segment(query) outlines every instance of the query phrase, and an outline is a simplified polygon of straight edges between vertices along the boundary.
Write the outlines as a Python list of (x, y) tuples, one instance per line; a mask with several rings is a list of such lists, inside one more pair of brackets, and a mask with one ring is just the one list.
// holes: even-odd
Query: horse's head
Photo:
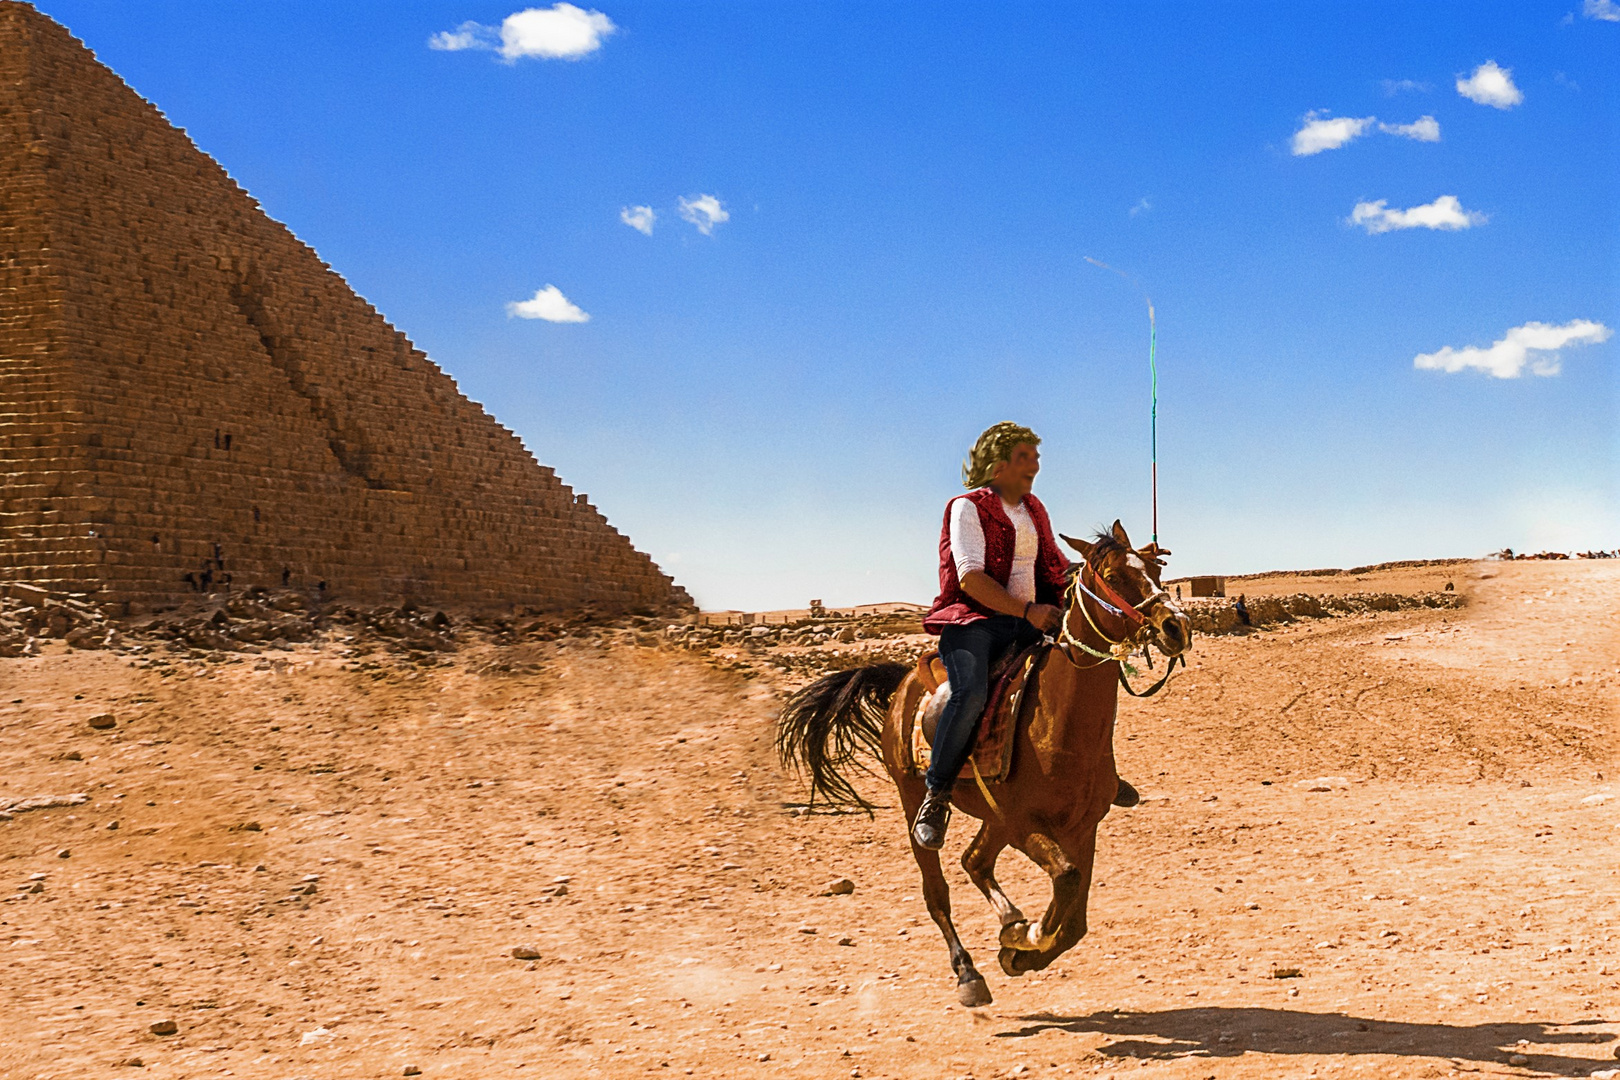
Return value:
[[(1084, 563), (1075, 571), (1085, 588), (1099, 594), (1099, 598), (1124, 612), (1109, 620), (1124, 630), (1124, 639), (1144, 643), (1137, 635), (1148, 638), (1165, 656), (1179, 656), (1191, 648), (1191, 623), (1159, 582), (1164, 558), (1171, 553), (1154, 543), (1140, 550), (1134, 548), (1122, 524), (1117, 519), (1110, 530), (1098, 533), (1091, 542), (1063, 536), (1063, 541), (1082, 555)], [(1084, 589), (1073, 590), (1074, 605), (1084, 604)]]

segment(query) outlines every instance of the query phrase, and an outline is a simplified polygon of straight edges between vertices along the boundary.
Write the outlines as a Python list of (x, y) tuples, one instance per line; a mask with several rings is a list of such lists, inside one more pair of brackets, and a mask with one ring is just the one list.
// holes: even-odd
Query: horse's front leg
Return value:
[(994, 868), (999, 855), (1011, 842), (1011, 833), (986, 821), (962, 854), (962, 865), (971, 880), (982, 892), (993, 908), (1004, 930), (1015, 926), (1022, 927), (1027, 921), (1020, 910), (1003, 891), (994, 877)]
[(1018, 847), (1050, 875), (1053, 888), (1052, 899), (1039, 921), (1025, 925), (1022, 934), (1014, 933), (1015, 927), (1004, 928), (1001, 942), (1000, 965), (1007, 974), (1017, 976), (1032, 967), (1016, 961), (1019, 956), (1027, 953), (1042, 954), (1053, 950), (1059, 939), (1060, 932), (1069, 928), (1071, 918), (1078, 918), (1080, 935), (1084, 933), (1085, 906), (1091, 878), (1095, 849), (1095, 830), (1070, 854), (1061, 844), (1044, 834), (1032, 833)]
[(1025, 972), (1042, 970), (1075, 945), (1087, 933), (1087, 920), (1084, 902), (1072, 910), (1068, 920), (1061, 926), (1049, 947), (1039, 951), (1022, 951), (1004, 950), (997, 956), (1004, 971), (1015, 976)]

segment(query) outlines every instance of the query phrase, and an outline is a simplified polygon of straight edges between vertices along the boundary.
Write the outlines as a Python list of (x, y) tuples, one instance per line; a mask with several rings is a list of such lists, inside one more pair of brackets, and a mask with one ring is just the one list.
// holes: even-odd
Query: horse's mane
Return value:
[(1090, 561), (1097, 562), (1116, 551), (1125, 551), (1129, 550), (1114, 537), (1111, 531), (1104, 529), (1098, 529), (1092, 537), (1093, 547)]

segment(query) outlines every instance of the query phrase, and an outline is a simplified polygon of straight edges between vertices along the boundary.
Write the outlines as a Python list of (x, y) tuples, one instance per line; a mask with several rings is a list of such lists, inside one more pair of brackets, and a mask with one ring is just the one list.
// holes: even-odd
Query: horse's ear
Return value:
[(1131, 550), (1132, 548), (1129, 538), (1120, 520), (1116, 519), (1111, 528), (1111, 534), (1118, 543), (1127, 550)]
[(1083, 540), (1072, 538), (1063, 534), (1059, 534), (1061, 539), (1069, 546), (1080, 553), (1085, 557), (1089, 559), (1095, 546)]

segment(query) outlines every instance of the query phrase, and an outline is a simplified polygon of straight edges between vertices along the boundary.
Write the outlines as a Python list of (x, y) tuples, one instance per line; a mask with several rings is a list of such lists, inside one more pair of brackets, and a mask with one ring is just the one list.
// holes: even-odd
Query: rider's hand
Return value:
[(1049, 633), (1057, 629), (1062, 619), (1062, 613), (1057, 607), (1043, 604), (1031, 604), (1027, 609), (1026, 619), (1038, 629)]

